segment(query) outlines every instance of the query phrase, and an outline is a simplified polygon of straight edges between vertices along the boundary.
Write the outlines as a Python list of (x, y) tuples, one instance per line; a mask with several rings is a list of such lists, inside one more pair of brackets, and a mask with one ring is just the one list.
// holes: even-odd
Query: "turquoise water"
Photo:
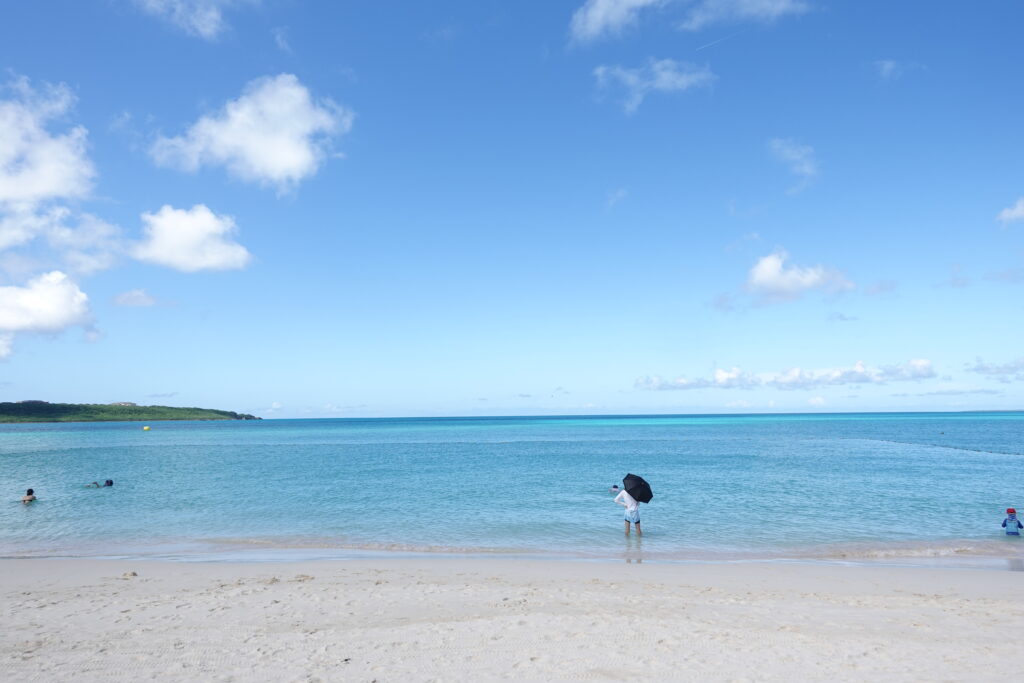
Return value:
[[(332, 420), (269, 420), (257, 422), (157, 422), (148, 433), (137, 423), (0, 425), (0, 468), (7, 504), (0, 505), (0, 556), (153, 556), (158, 557), (331, 556), (363, 551), (513, 553), (596, 558), (644, 557), (669, 559), (934, 557), (969, 555), (1014, 556), (1022, 546), (1003, 535), (999, 525), (1007, 505), (1024, 509), (1024, 413), (944, 413), (916, 414)], [(656, 497), (641, 509), (644, 539), (624, 539), (620, 510), (606, 490), (630, 471), (648, 478)], [(26, 488), (34, 488), (40, 501), (27, 507), (17, 502)], [(85, 483), (115, 479), (113, 489), (86, 489)]]

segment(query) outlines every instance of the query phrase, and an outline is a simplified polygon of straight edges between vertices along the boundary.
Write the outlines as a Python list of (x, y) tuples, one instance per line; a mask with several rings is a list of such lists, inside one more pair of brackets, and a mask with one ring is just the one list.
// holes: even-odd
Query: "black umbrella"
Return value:
[(638, 502), (649, 503), (653, 496), (650, 486), (642, 477), (629, 473), (623, 480), (623, 489)]

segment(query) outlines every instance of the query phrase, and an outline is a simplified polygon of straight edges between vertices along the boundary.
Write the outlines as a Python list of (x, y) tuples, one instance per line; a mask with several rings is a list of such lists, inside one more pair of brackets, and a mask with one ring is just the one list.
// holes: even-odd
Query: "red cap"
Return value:
[(1015, 508), (1014, 508), (1010, 507), (1012, 508), (1007, 508), (1006, 511), (1007, 514), (1016, 514), (1016, 512)]

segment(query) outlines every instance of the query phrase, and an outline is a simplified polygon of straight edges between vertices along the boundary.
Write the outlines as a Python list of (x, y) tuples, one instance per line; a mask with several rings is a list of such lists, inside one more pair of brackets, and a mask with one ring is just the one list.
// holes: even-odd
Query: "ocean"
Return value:
[[(402, 419), (332, 419), (149, 423), (89, 423), (0, 425), (0, 470), (6, 504), (0, 505), (0, 557), (124, 557), (214, 561), (337, 558), (379, 553), (481, 554), (602, 560), (719, 561), (767, 560), (937, 562), (1024, 558), (1022, 539), (1006, 537), (1000, 527), (1006, 506), (1024, 507), (1024, 413), (889, 413), (819, 415), (538, 417)], [(648, 479), (655, 494), (651, 504), (641, 505), (643, 538), (623, 536), (622, 510), (607, 489), (631, 471)], [(18, 500), (31, 486), (40, 500), (25, 507)], [(95, 490), (84, 485), (110, 478), (115, 487)]]

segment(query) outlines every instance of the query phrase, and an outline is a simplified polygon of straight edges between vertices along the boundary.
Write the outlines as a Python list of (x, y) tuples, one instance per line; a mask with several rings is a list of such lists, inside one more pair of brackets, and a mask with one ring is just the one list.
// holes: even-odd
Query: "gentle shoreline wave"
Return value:
[(486, 558), (498, 560), (538, 560), (604, 562), (649, 562), (659, 564), (809, 563), (814, 564), (888, 565), (959, 569), (967, 568), (1024, 571), (1024, 544), (986, 539), (952, 539), (946, 542), (894, 543), (853, 543), (786, 549), (730, 549), (692, 548), (668, 550), (644, 550), (642, 540), (632, 539), (627, 547), (603, 552), (534, 548), (451, 546), (398, 543), (358, 543), (335, 538), (313, 538), (225, 537), (117, 547), (95, 545), (0, 552), (0, 559), (101, 559), (228, 563), (312, 561), (338, 561), (373, 558), (417, 557), (422, 558)]

